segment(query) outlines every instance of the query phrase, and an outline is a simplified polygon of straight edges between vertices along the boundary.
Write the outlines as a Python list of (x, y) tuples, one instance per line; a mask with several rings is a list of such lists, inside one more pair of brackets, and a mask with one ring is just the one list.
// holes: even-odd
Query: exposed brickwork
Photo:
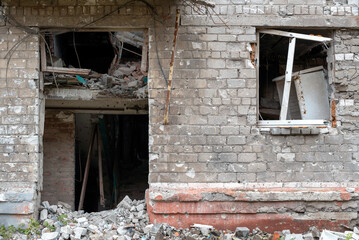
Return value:
[[(41, 147), (42, 140), (39, 126), (40, 106), (38, 83), (38, 73), (35, 69), (39, 64), (38, 40), (37, 36), (31, 36), (23, 41), (12, 55), (7, 70), (8, 58), (4, 59), (9, 50), (14, 46), (17, 41), (25, 37), (27, 34), (21, 30), (10, 27), (9, 28), (3, 27), (0, 31), (0, 54), (1, 58), (0, 63), (0, 150), (0, 213), (1, 211), (0, 222), (7, 224), (19, 224), (37, 210), (38, 193), (40, 189), (39, 182), (42, 162)], [(23, 215), (21, 221), (11, 215), (15, 213)]]
[(58, 201), (62, 201), (71, 205), (74, 210), (75, 196), (75, 122), (73, 113), (66, 113), (61, 111), (47, 110), (45, 118), (44, 139), (43, 189), (41, 197), (42, 201), (48, 201), (52, 204), (57, 204)]
[[(241, 195), (236, 184), (242, 184), (245, 191), (251, 183), (256, 185), (255, 189), (266, 189), (269, 193), (274, 192), (273, 188), (285, 188), (284, 192), (290, 192), (289, 188), (315, 188), (319, 191), (326, 189), (344, 198), (331, 200), (330, 206), (341, 200), (352, 207), (342, 209), (322, 208), (320, 203), (311, 204), (304, 212), (299, 211), (299, 215), (311, 218), (304, 223), (309, 226), (314, 220), (341, 211), (355, 213), (358, 208), (357, 189), (342, 190), (358, 185), (358, 118), (357, 75), (358, 35), (356, 30), (336, 30), (344, 28), (357, 28), (358, 0), (335, 0), (331, 1), (317, 0), (241, 0), (231, 1), (215, 0), (216, 11), (227, 26), (223, 25), (220, 19), (214, 16), (214, 22), (206, 15), (201, 15), (187, 7), (183, 7), (176, 55), (169, 125), (163, 126), (163, 113), (167, 86), (157, 63), (156, 42), (158, 47), (158, 55), (167, 75), (172, 43), (175, 7), (167, 5), (164, 1), (149, 1), (157, 11), (158, 15), (154, 24), (149, 10), (140, 3), (127, 6), (88, 27), (135, 28), (149, 28), (150, 38), (149, 104), (150, 108), (150, 191), (158, 184), (164, 184), (157, 190), (165, 194), (169, 185), (185, 194), (189, 192), (190, 182), (200, 189), (212, 184), (218, 184), (219, 189), (228, 188)], [(327, 54), (334, 71), (330, 71), (334, 92), (331, 97), (335, 102), (338, 128), (310, 129), (300, 131), (263, 129), (257, 127), (257, 75), (252, 63), (252, 43), (256, 42), (256, 27), (281, 27), (332, 28), (334, 32), (333, 53)], [(8, 11), (22, 23), (30, 26), (75, 28), (82, 26), (118, 8), (124, 1), (81, 0), (75, 1), (13, 1)], [(29, 152), (32, 157), (32, 168), (41, 162), (40, 141), (23, 146), (7, 132), (10, 124), (17, 124), (30, 116), (15, 117), (9, 114), (27, 109), (39, 103), (39, 95), (36, 87), (19, 90), (17, 86), (5, 90), (1, 85), (6, 97), (0, 99), (1, 103), (13, 98), (12, 105), (4, 104), (0, 129), (5, 129), (2, 147), (3, 154), (21, 147), (21, 152), (2, 160), (12, 164)], [(27, 84), (26, 80), (14, 81), (20, 77), (26, 79), (22, 71), (12, 65), (7, 75), (17, 84)], [(284, 217), (276, 214), (277, 218), (292, 222), (297, 211), (286, 207)], [(40, 172), (23, 181), (31, 188), (41, 177)], [(14, 56), (21, 56), (28, 51), (36, 46), (28, 43), (16, 52)], [(358, 216), (341, 214), (339, 220), (347, 223), (355, 221)], [(39, 123), (37, 119), (28, 123), (35, 128), (23, 134), (37, 134)], [(32, 61), (25, 63), (31, 73), (37, 73)], [(207, 224), (221, 215), (214, 218), (192, 218)], [(0, 48), (10, 49), (10, 40), (0, 43)], [(7, 171), (3, 171), (2, 182), (11, 179)], [(303, 198), (296, 201), (318, 201), (303, 194)], [(267, 224), (269, 218), (260, 219), (253, 216), (254, 220)], [(167, 203), (185, 200), (184, 198), (167, 199)], [(5, 62), (1, 62), (1, 75), (3, 79)], [(271, 207), (260, 212), (270, 215)], [(157, 220), (167, 221), (160, 213)], [(20, 108), (13, 108), (14, 102), (20, 103)], [(203, 197), (197, 200), (204, 204), (207, 200)], [(310, 207), (316, 211), (317, 215), (310, 214)], [(156, 199), (150, 198), (150, 204), (156, 203)], [(12, 34), (4, 33), (6, 40)], [(258, 194), (258, 201), (264, 196)], [(228, 198), (220, 201), (229, 202)], [(0, 52), (3, 57), (6, 52)], [(34, 197), (30, 202), (35, 203)]]

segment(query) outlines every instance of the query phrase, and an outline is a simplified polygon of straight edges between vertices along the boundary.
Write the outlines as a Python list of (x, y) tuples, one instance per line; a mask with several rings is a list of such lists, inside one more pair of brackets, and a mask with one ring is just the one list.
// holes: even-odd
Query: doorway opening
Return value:
[[(44, 167), (42, 200), (55, 204), (59, 201), (65, 202), (71, 205), (73, 210), (78, 210), (82, 188), (84, 187), (84, 193), (82, 209), (87, 212), (99, 211), (114, 208), (127, 195), (132, 199), (144, 199), (145, 191), (148, 187), (148, 115), (144, 114), (130, 115), (79, 113), (64, 110), (46, 109), (44, 140)], [(89, 163), (86, 188), (83, 184), (86, 174), (86, 163)], [(89, 155), (89, 145), (93, 146)], [(95, 128), (95, 137), (91, 137)]]

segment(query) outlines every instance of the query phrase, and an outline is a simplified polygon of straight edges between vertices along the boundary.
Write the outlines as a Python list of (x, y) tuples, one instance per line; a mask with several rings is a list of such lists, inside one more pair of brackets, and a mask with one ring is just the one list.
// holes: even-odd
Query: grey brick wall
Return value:
[[(36, 211), (37, 202), (39, 198), (38, 193), (41, 188), (39, 175), (42, 171), (42, 138), (40, 129), (40, 104), (38, 84), (39, 84), (39, 75), (37, 70), (39, 66), (38, 36), (31, 36), (20, 43), (12, 55), (10, 60), (5, 57), (9, 50), (13, 49), (14, 45), (20, 40), (24, 38), (28, 34), (21, 30), (11, 27), (2, 27), (0, 31), (0, 53), (1, 57), (0, 70), (0, 183), (0, 222), (7, 224), (19, 224)], [(14, 213), (23, 215), (24, 217), (20, 222), (18, 218), (11, 217)]]
[[(257, 127), (256, 122), (257, 94), (256, 71), (250, 61), (251, 43), (256, 42), (256, 28), (249, 25), (260, 25), (273, 17), (273, 26), (279, 25), (313, 27), (317, 24), (327, 27), (321, 23), (320, 16), (329, 16), (334, 23), (337, 15), (356, 16), (358, 4), (353, 2), (347, 6), (337, 2), (329, 3), (325, 1), (278, 1), (269, 5), (269, 1), (246, 1), (242, 3), (233, 4), (223, 1), (216, 1), (216, 10), (221, 18), (228, 26), (213, 23), (209, 17), (199, 15), (191, 9), (187, 9), (182, 19), (176, 58), (175, 75), (174, 84), (176, 88), (172, 93), (170, 118), (168, 127), (162, 125), (164, 99), (165, 91), (156, 61), (152, 61), (151, 69), (156, 79), (152, 79), (150, 95), (153, 102), (151, 106), (151, 130), (150, 135), (153, 142), (151, 149), (152, 166), (162, 165), (152, 169), (150, 175), (150, 182), (214, 183), (219, 182), (246, 183), (275, 182), (357, 182), (359, 179), (357, 171), (347, 165), (358, 166), (356, 137), (357, 131), (357, 102), (355, 98), (356, 84), (350, 76), (356, 77), (355, 57), (356, 32), (349, 32), (336, 31), (334, 44), (335, 54), (335, 77), (332, 82), (335, 90), (334, 98), (338, 104), (338, 128), (314, 129), (304, 129), (297, 132), (288, 130), (289, 136), (277, 136)], [(295, 23), (281, 15), (285, 10), (300, 23)], [(184, 64), (195, 59), (199, 62), (207, 61), (205, 65)], [(179, 168), (171, 168), (169, 162), (177, 161)], [(171, 42), (167, 41), (160, 44), (169, 49)], [(311, 21), (307, 23), (303, 15), (310, 17)], [(165, 34), (160, 34), (157, 39), (163, 39)], [(255, 20), (249, 16), (258, 15)], [(193, 86), (193, 82), (202, 84)]]
[[(164, 67), (165, 74), (168, 75), (173, 33), (175, 6), (170, 6), (164, 1), (148, 1), (154, 5), (158, 13), (154, 27), (149, 10), (143, 4), (132, 4), (95, 23), (87, 28), (149, 28), (150, 36), (149, 106), (150, 114), (149, 146), (150, 152), (150, 186), (171, 186), (185, 189), (189, 183), (194, 183), (232, 188), (248, 186), (282, 187), (324, 187), (329, 188), (358, 186), (358, 122), (357, 67), (359, 42), (356, 30), (337, 30), (344, 28), (357, 28), (358, 1), (291, 0), (272, 1), (268, 0), (215, 0), (215, 10), (220, 18), (199, 13), (190, 8), (181, 6), (182, 15), (175, 58), (175, 65), (169, 125), (163, 125), (166, 85), (157, 62), (156, 41), (158, 48), (158, 57)], [(289, 131), (278, 132), (257, 128), (257, 76), (250, 59), (252, 49), (250, 44), (256, 42), (256, 27), (300, 27), (308, 28), (330, 28), (334, 30), (334, 73), (332, 80), (335, 91), (333, 97), (337, 104), (338, 128), (328, 128), (317, 130), (304, 130), (293, 135)], [(40, 95), (38, 91), (38, 39), (34, 36), (19, 47), (10, 63), (7, 82), (0, 81), (0, 109), (1, 119), (0, 158), (3, 164), (0, 174), (4, 195), (1, 204), (13, 204), (6, 195), (10, 191), (29, 193), (20, 200), (16, 204), (27, 202), (31, 205), (30, 215), (36, 207), (36, 191), (41, 180), (41, 128), (39, 111)], [(121, 1), (61, 1), (25, 1), (11, 1), (8, 11), (20, 22), (29, 26), (74, 28), (85, 24), (117, 8)], [(3, 28), (0, 56), (4, 56), (14, 43), (13, 39), (21, 37), (24, 33), (14, 28)], [(12, 164), (28, 164), (30, 171), (18, 171), (12, 170)], [(6, 60), (0, 60), (1, 79), (5, 78)], [(7, 214), (5, 210), (0, 207), (0, 213)]]

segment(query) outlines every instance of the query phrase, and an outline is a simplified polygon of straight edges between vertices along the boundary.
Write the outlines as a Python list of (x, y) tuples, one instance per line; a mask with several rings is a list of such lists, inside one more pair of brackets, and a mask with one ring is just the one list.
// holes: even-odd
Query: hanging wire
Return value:
[[(49, 53), (51, 65), (54, 66), (53, 59), (52, 57), (50, 48), (45, 38), (42, 34), (38, 34), (42, 39), (44, 42), (45, 46), (47, 49)], [(58, 88), (58, 84), (56, 78), (56, 76), (54, 71), (53, 69), (52, 74), (53, 78), (56, 88)]]
[(168, 86), (168, 80), (165, 73), (164, 72), (159, 56), (158, 48), (157, 35), (156, 31), (155, 20), (154, 16), (152, 16), (153, 22), (153, 28), (154, 38), (154, 42), (156, 54), (157, 61), (160, 68), (160, 70), (165, 81)]
[(73, 45), (74, 49), (77, 59), (79, 67), (80, 69), (81, 67), (81, 65), (79, 57), (77, 50), (75, 36), (75, 31), (71, 32), (73, 33)]

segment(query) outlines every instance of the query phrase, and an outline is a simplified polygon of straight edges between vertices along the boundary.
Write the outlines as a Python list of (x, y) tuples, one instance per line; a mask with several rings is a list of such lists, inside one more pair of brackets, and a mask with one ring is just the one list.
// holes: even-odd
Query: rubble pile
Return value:
[(110, 94), (116, 96), (121, 96), (143, 98), (147, 98), (147, 72), (141, 71), (141, 62), (129, 62), (126, 64), (119, 64), (117, 69), (111, 75), (105, 74), (92, 73), (88, 76), (83, 76), (69, 74), (65, 74), (49, 73), (45, 74), (45, 85), (54, 85), (54, 79), (53, 74), (55, 74), (55, 78), (58, 85), (62, 86), (64, 85), (68, 86), (70, 85), (75, 86), (81, 85), (86, 87), (92, 90), (101, 90), (103, 94)]
[(252, 232), (246, 227), (237, 227), (234, 232), (213, 229), (213, 226), (200, 224), (193, 224), (190, 229), (177, 229), (165, 223), (161, 223), (149, 224), (149, 218), (146, 211), (146, 205), (145, 200), (131, 200), (127, 195), (118, 205), (116, 209), (98, 212), (86, 213), (83, 211), (71, 211), (71, 206), (60, 201), (57, 205), (51, 205), (46, 201), (42, 203), (40, 214), (39, 223), (35, 224), (31, 223), (26, 234), (22, 230), (22, 233), (16, 232), (10, 239), (23, 239), (62, 240), (66, 239), (77, 240), (89, 239), (92, 240), (109, 239), (128, 240), (132, 239), (145, 240), (162, 240), (166, 239), (181, 240), (202, 240), (206, 239), (237, 240), (339, 240), (349, 239), (354, 240), (359, 240), (359, 232), (357, 228), (354, 228), (354, 232), (347, 232), (341, 233), (324, 230), (322, 233), (315, 227), (310, 228), (309, 232), (302, 234), (292, 234), (289, 229), (272, 233), (268, 233), (256, 228)]

